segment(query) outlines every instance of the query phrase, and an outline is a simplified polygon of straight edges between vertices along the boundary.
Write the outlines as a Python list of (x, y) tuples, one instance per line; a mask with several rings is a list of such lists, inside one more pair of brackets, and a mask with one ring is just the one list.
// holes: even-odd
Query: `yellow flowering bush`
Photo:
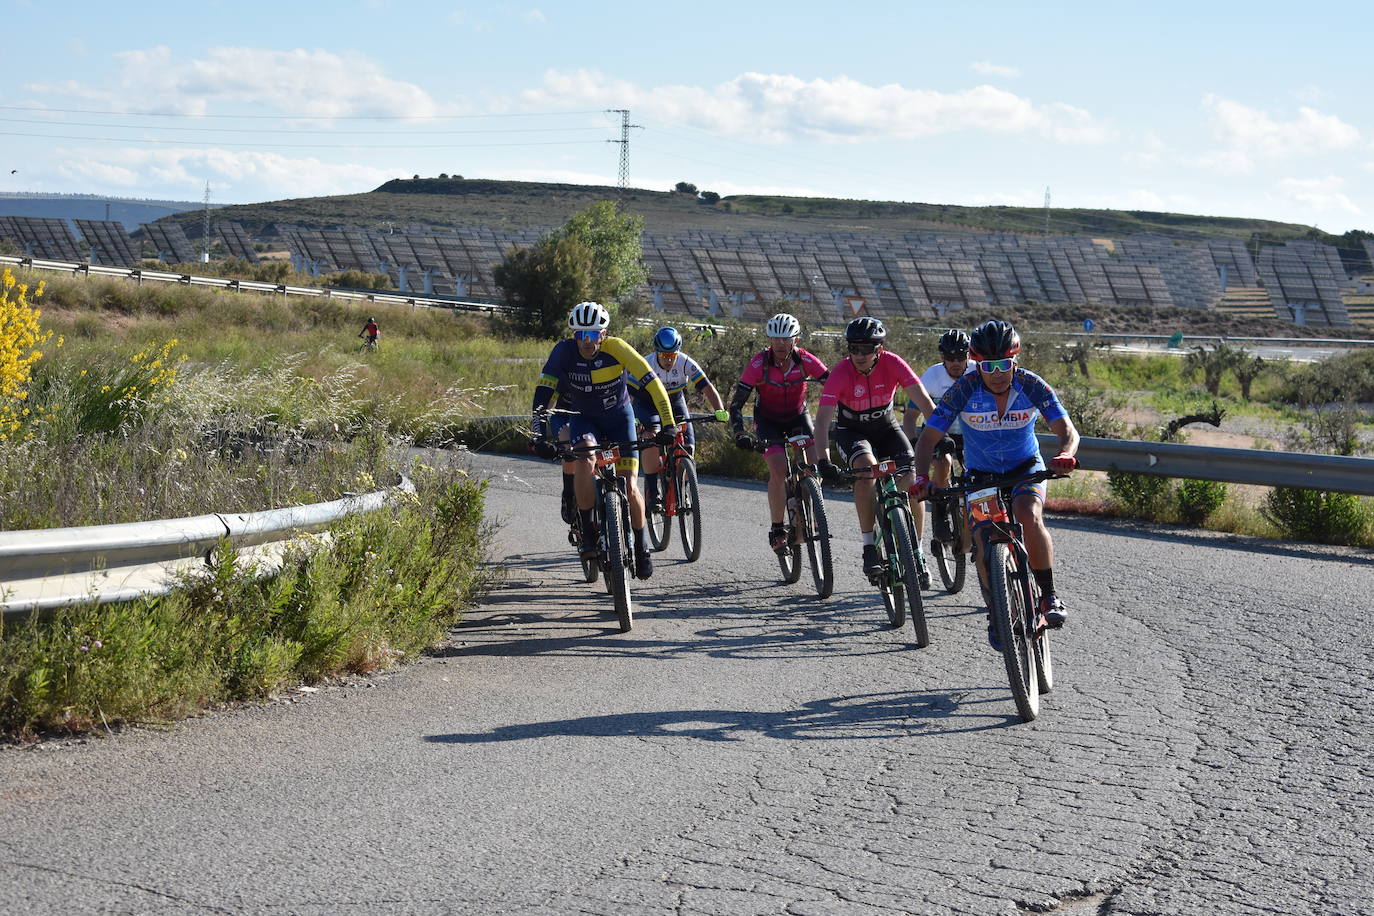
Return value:
[(139, 351), (118, 367), (83, 370), (75, 379), (74, 399), (78, 416), (77, 427), (82, 432), (109, 432), (137, 425), (153, 410), (169, 401), (169, 393), (177, 378), (177, 364), (186, 358), (184, 354), (177, 360), (171, 355), (180, 342), (173, 337), (159, 347), (151, 346)]
[(44, 332), (39, 322), (41, 311), (32, 303), (43, 295), (45, 283), (40, 282), (30, 298), (28, 284), (19, 283), (11, 268), (6, 267), (0, 277), (0, 440), (8, 439), (19, 433), (31, 412), (25, 403), (29, 396), (29, 385), (34, 364), (44, 355), (39, 347), (52, 337), (52, 331)]

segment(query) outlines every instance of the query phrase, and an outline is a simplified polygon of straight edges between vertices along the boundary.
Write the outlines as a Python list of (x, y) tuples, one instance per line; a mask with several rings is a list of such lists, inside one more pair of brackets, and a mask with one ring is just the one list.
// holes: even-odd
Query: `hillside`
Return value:
[(110, 220), (122, 223), (126, 231), (132, 232), (142, 224), (164, 218), (170, 214), (188, 211), (202, 212), (204, 204), (188, 201), (145, 200), (81, 194), (54, 194), (17, 192), (0, 194), (0, 216), (22, 216), (67, 219)]
[[(374, 228), (414, 226), (483, 226), (502, 231), (556, 226), (593, 201), (621, 196), (615, 187), (451, 178), (393, 180), (368, 193), (225, 206), (217, 212), (217, 219), (238, 220), (252, 234), (260, 234), (276, 221), (320, 228), (344, 225)], [(983, 232), (1044, 233), (1044, 209), (996, 206), (982, 207), (893, 202), (749, 195), (722, 198), (716, 205), (706, 205), (691, 195), (629, 188), (622, 199), (625, 209), (644, 218), (647, 231), (660, 236), (694, 228), (724, 233), (849, 231), (887, 234), (916, 231), (951, 233)], [(1050, 232), (1057, 235), (1117, 237), (1147, 233), (1183, 239), (1222, 236), (1249, 240), (1256, 233), (1274, 241), (1312, 237), (1312, 227), (1264, 220), (1136, 211), (1050, 209)], [(194, 212), (171, 216), (193, 235), (199, 233)]]

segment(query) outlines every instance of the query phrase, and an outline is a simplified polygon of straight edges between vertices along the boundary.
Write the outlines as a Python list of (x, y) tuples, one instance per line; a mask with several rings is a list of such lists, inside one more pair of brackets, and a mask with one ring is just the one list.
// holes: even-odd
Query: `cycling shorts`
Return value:
[(765, 445), (764, 456), (781, 453), (789, 437), (796, 435), (804, 435), (814, 437), (814, 429), (812, 419), (809, 412), (804, 412), (789, 419), (779, 421), (755, 416), (757, 439)]
[(573, 417), (571, 413), (558, 412), (550, 414), (545, 421), (545, 426), (548, 438), (553, 441), (558, 441), (562, 430), (568, 427)]
[(595, 413), (579, 413), (572, 415), (569, 430), (572, 444), (576, 445), (594, 442), (605, 445), (619, 443), (621, 456), (616, 465), (618, 471), (634, 473), (638, 470), (638, 449), (633, 445), (625, 445), (636, 441), (634, 415), (628, 403), (619, 409)]
[(914, 458), (914, 451), (908, 438), (896, 423), (858, 426), (837, 426), (833, 439), (850, 468), (859, 456), (866, 454), (880, 460), (891, 459), (901, 466), (910, 466)]
[[(634, 408), (635, 420), (648, 431), (654, 431), (661, 427), (661, 418), (653, 405), (636, 402)], [(679, 420), (688, 416), (685, 395), (681, 392), (670, 395), (670, 402), (675, 418)], [(695, 423), (683, 423), (684, 437), (686, 444), (689, 449), (693, 448), (695, 443)]]

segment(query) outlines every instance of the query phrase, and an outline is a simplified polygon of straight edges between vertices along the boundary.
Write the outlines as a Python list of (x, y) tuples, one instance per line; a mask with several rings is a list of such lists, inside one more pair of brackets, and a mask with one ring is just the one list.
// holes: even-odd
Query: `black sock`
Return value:
[(562, 495), (572, 505), (576, 505), (574, 486), (575, 474), (562, 474), (563, 484)]
[(1050, 568), (1042, 570), (1032, 568), (1031, 571), (1034, 577), (1042, 595), (1054, 595), (1053, 569)]
[(658, 496), (659, 488), (659, 473), (645, 473), (645, 492), (647, 497), (651, 500)]
[(578, 512), (583, 532), (591, 532), (594, 528), (593, 510), (589, 509), (585, 510), (579, 509)]
[(635, 551), (638, 553), (648, 553), (648, 546), (646, 538), (646, 531), (644, 528), (634, 529), (634, 535)]

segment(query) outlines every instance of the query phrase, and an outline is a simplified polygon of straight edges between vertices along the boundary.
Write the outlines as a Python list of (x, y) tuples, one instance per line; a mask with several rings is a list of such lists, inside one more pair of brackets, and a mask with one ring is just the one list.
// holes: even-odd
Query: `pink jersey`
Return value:
[(873, 369), (867, 374), (859, 372), (850, 359), (846, 358), (834, 367), (822, 391), (819, 404), (839, 405), (839, 422), (852, 424), (892, 420), (891, 405), (896, 390), (921, 383), (913, 370), (900, 356), (883, 349), (879, 354)]
[(804, 349), (797, 347), (784, 368), (774, 364), (771, 350), (763, 350), (751, 360), (742, 374), (740, 383), (756, 390), (757, 397), (754, 415), (776, 420), (785, 420), (798, 416), (806, 410), (807, 381), (823, 377), (828, 370), (824, 362)]

